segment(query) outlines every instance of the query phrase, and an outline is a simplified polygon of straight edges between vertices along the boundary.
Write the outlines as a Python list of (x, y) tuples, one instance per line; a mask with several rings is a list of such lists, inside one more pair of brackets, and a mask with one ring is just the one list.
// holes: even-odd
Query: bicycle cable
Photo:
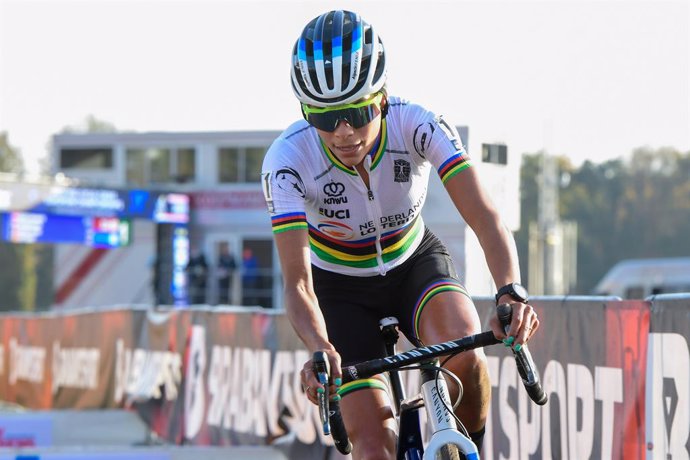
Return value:
[[(435, 371), (435, 388), (438, 394), (440, 394), (440, 390), (438, 384), (441, 372), (446, 375), (458, 386), (459, 391), (459, 395), (452, 407), (452, 408), (448, 406), (443, 398), (439, 398), (447, 412), (453, 417), (457, 424), (459, 429), (465, 436), (470, 437), (469, 432), (462, 422), (453, 411), (459, 404), (464, 390), (461, 380), (452, 372), (442, 367), (431, 364), (423, 364), (422, 365), (406, 366), (396, 370), (401, 371), (420, 370), (422, 369)], [(455, 355), (453, 355), (442, 362), (444, 364)]]
[(451, 378), (458, 387), (458, 396), (453, 404), (452, 409), (448, 407), (442, 398), (441, 401), (447, 411), (452, 415), (456, 422), (459, 430), (469, 438), (470, 436), (469, 432), (457, 415), (456, 415), (454, 411), (459, 405), (464, 394), (464, 388), (460, 379), (452, 372), (443, 367), (450, 359), (458, 355), (460, 353), (456, 353), (448, 356), (441, 362), (439, 366), (431, 366), (431, 368), (435, 368), (436, 372), (435, 379), (436, 391), (439, 392), (438, 382), (440, 377), (440, 374), (443, 373)]

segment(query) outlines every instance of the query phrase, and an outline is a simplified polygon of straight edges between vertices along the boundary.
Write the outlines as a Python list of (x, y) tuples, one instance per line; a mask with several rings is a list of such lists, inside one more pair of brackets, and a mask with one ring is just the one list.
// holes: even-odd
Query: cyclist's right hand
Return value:
[[(323, 385), (318, 380), (314, 372), (313, 360), (309, 359), (304, 365), (300, 373), (301, 381), (302, 385), (309, 400), (314, 404), (318, 404), (318, 400), (317, 393), (319, 389), (323, 389)], [(331, 373), (331, 384), (329, 388), (329, 393), (333, 399), (337, 393), (338, 385), (342, 378), (341, 365), (341, 359), (339, 354), (333, 349), (322, 350), (327, 356), (329, 361)]]

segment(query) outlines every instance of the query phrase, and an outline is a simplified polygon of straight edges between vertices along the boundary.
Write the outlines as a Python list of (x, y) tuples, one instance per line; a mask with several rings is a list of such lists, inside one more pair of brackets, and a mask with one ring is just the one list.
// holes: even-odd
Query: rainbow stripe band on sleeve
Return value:
[(461, 171), (466, 169), (471, 166), (471, 163), (468, 155), (463, 151), (454, 155), (442, 164), (438, 169), (439, 176), (444, 184), (451, 178)]
[(388, 388), (386, 384), (380, 380), (376, 378), (370, 378), (368, 379), (362, 379), (353, 381), (345, 384), (341, 386), (338, 390), (338, 394), (342, 397), (353, 392), (364, 389), (377, 389), (382, 390), (387, 392)]
[(308, 229), (306, 217), (306, 213), (302, 212), (293, 212), (295, 213), (290, 213), (273, 216), (271, 217), (272, 225), (272, 232), (275, 234), (290, 230), (303, 229)]

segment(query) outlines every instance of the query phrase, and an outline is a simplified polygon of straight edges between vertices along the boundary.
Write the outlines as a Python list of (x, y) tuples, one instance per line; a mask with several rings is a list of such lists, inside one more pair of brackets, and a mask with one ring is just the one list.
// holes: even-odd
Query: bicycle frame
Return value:
[[(500, 343), (491, 330), (455, 340), (429, 346), (414, 348), (405, 352), (367, 361), (342, 368), (342, 384), (371, 377), (386, 372), (396, 371), (410, 365), (427, 362), (440, 356), (455, 354), (473, 349)], [(454, 419), (447, 412), (451, 408), (445, 380), (436, 378), (435, 373), (428, 372), (421, 393), (434, 432), (423, 456), (424, 460), (433, 459), (431, 453), (435, 454), (436, 450), (449, 443), (457, 445), (461, 450), (465, 450), (468, 460), (478, 459), (475, 445), (457, 430)], [(348, 438), (347, 431), (344, 425), (337, 401), (331, 401), (327, 392), (319, 394), (319, 407), (325, 435), (331, 433), (337, 449), (344, 454), (349, 454), (352, 446)], [(330, 382), (326, 354), (320, 350), (313, 354), (314, 372), (320, 382)], [(412, 452), (412, 456), (399, 458), (419, 459), (419, 453), (422, 449), (419, 425), (417, 416), (416, 431), (412, 433), (417, 440), (409, 447), (407, 441), (403, 438), (404, 450)], [(420, 409), (421, 404), (408, 407), (400, 402), (401, 416), (407, 411)], [(399, 380), (393, 387), (402, 390), (402, 386)], [(399, 403), (403, 392), (395, 396)], [(413, 418), (407, 415), (406, 420)]]
[[(342, 368), (342, 384), (388, 372), (396, 382), (392, 384), (396, 407), (400, 409), (401, 423), (403, 415), (407, 412), (421, 408), (422, 404), (411, 405), (403, 402), (404, 394), (399, 376), (397, 371), (411, 365), (430, 361), (441, 356), (449, 356), (474, 349), (502, 343), (494, 335), (492, 331), (487, 331), (438, 344), (415, 348), (401, 353), (394, 353), (398, 335), (396, 330), (391, 344), (387, 344), (386, 349), (389, 355), (383, 358), (370, 360)], [(432, 377), (424, 377), (421, 394), (431, 423), (433, 434), (424, 454), (424, 460), (432, 458), (431, 453), (435, 454), (444, 444), (456, 444), (469, 460), (478, 459), (475, 445), (454, 426), (455, 420), (449, 413), (451, 409), (447, 388), (443, 379), (437, 379), (435, 371)], [(520, 351), (512, 349), (518, 370), (528, 395), (538, 406), (548, 403), (548, 396), (542, 388), (538, 373), (525, 344)], [(319, 401), (322, 414), (328, 414), (328, 418), (324, 420), (324, 432), (328, 434), (332, 425), (334, 443), (340, 452), (346, 454), (352, 449), (337, 401), (333, 401), (329, 410), (328, 392)], [(506, 332), (511, 322), (512, 308), (510, 304), (497, 305), (497, 316)], [(318, 373), (317, 366), (326, 367), (326, 353), (318, 350), (313, 357), (314, 369), (320, 381), (329, 382), (327, 372)], [(407, 451), (412, 450), (400, 432), (399, 437), (399, 446), (403, 443)], [(386, 318), (394, 321), (397, 326), (397, 318)], [(413, 434), (420, 440), (421, 435)], [(421, 445), (421, 441), (411, 446)], [(419, 423), (417, 422), (417, 432), (419, 432)], [(410, 458), (419, 458), (418, 454)]]
[(459, 431), (455, 420), (448, 410), (452, 407), (445, 380), (441, 378), (435, 378), (422, 384), (422, 395), (432, 435), (424, 451), (423, 460), (432, 460), (436, 458), (436, 453), (441, 450), (443, 446), (450, 444), (456, 445), (468, 460), (475, 460), (479, 458), (477, 447), (469, 438)]
[[(418, 397), (409, 402), (405, 402), (405, 394), (399, 371), (389, 371), (388, 373), (397, 413), (399, 417), (399, 439), (397, 449), (397, 460), (401, 460), (418, 458), (423, 451), (423, 460), (436, 459), (436, 453), (444, 446), (450, 444), (456, 445), (468, 460), (479, 459), (477, 448), (472, 441), (459, 431), (454, 417), (448, 412), (451, 405), (447, 384), (443, 378), (438, 378), (435, 371), (427, 369), (420, 369), (422, 377), (421, 394), (421, 401)], [(397, 318), (389, 317), (380, 321), (381, 331), (388, 357), (396, 355), (395, 347), (398, 339), (396, 327), (398, 323)], [(419, 414), (419, 409), (424, 406), (430, 426), (431, 436), (425, 448), (422, 441)], [(431, 361), (437, 364), (439, 360), (435, 359)]]

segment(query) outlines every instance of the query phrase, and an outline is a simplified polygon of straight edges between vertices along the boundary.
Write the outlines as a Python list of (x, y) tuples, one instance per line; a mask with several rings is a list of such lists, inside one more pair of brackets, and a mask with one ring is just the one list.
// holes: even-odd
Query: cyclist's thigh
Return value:
[(343, 366), (370, 359), (384, 356), (385, 352), (379, 327), (379, 320), (386, 315), (382, 307), (387, 304), (386, 291), (383, 287), (384, 277), (353, 277), (330, 272), (313, 267), (314, 288), (326, 323), (329, 339), (341, 356)]
[[(387, 391), (377, 388), (367, 388), (350, 392), (343, 397), (341, 404), (341, 409), (346, 427), (353, 444), (353, 458), (394, 458), (397, 435), (397, 423), (391, 408)], [(357, 381), (352, 384), (358, 384), (364, 381)]]
[(460, 292), (449, 290), (438, 294), (429, 299), (420, 314), (417, 323), (417, 332), (422, 342), (428, 344), (438, 343), (459, 338), (467, 335), (479, 333), (481, 329), (481, 323), (474, 304), (470, 298)]
[(481, 324), (473, 302), (460, 281), (450, 256), (446, 248), (430, 231), (426, 233), (422, 250), (414, 257), (414, 262), (407, 271), (401, 293), (405, 319), (401, 321), (401, 328), (409, 338), (411, 336), (417, 341), (428, 344), (449, 340), (480, 331)]

